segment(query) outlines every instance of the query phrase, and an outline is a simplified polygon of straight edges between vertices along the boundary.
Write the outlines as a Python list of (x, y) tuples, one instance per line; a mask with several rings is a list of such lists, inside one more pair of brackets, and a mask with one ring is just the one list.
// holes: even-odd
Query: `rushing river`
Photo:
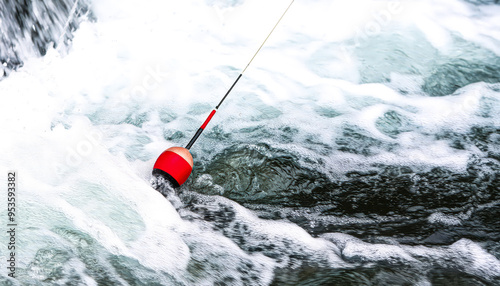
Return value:
[(158, 154), (170, 146), (185, 146), (252, 56), (289, 2), (257, 0), (138, 1), (98, 0), (24, 1), (8, 0), (0, 3), (0, 129), (0, 180), (3, 191), (8, 185), (8, 172), (16, 172), (15, 279), (9, 275), (7, 192), (2, 192), (0, 285), (500, 285), (500, 22), (498, 1), (446, 0), (441, 1), (297, 0), (192, 149), (195, 165), (190, 179), (177, 190), (163, 185), (150, 175)]

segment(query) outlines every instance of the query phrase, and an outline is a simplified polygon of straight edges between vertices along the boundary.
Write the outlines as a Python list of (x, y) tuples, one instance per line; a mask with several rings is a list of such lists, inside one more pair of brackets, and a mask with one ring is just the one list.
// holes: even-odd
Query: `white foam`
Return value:
[(351, 236), (339, 233), (323, 234), (322, 237), (330, 241), (340, 247), (342, 255), (349, 261), (354, 263), (375, 261), (386, 263), (393, 265), (410, 265), (415, 268), (424, 269), (426, 264), (431, 263), (434, 267), (438, 265), (444, 269), (458, 269), (472, 275), (489, 279), (497, 276), (500, 271), (500, 261), (486, 251), (477, 244), (467, 239), (461, 239), (448, 247), (432, 247), (377, 244), (369, 244)]
[(475, 275), (478, 277), (486, 277), (488, 278), (497, 277), (500, 272), (500, 261), (494, 256), (486, 251), (479, 245), (467, 239), (462, 239), (451, 245), (450, 250), (455, 253), (457, 257), (468, 257), (467, 264), (463, 265), (466, 271)]
[(431, 214), (428, 218), (429, 222), (434, 224), (438, 223), (446, 225), (461, 225), (462, 223), (462, 219), (456, 216), (444, 214), (440, 212), (439, 212)]
[[(282, 267), (290, 264), (293, 258), (296, 254), (305, 255), (312, 261), (320, 261), (330, 267), (337, 267), (346, 266), (345, 262), (340, 259), (339, 255), (339, 249), (334, 245), (330, 244), (327, 240), (320, 238), (315, 238), (310, 235), (303, 229), (294, 224), (281, 221), (272, 221), (259, 219), (253, 212), (230, 200), (222, 197), (212, 197), (200, 195), (196, 195), (203, 203), (203, 207), (215, 210), (228, 206), (235, 214), (234, 221), (241, 226), (234, 229), (230, 225), (225, 231), (228, 236), (232, 237), (238, 241), (238, 238), (244, 235), (244, 248), (250, 248), (258, 246), (262, 248), (269, 247), (268, 252), (279, 258), (275, 260), (276, 266)], [(241, 229), (245, 230), (240, 234)], [(289, 246), (292, 243), (293, 247)]]

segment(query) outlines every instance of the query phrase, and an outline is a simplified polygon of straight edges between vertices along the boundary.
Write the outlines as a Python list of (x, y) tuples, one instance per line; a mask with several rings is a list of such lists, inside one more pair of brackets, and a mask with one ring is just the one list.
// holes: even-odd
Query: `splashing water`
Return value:
[[(181, 188), (173, 189), (150, 175), (155, 158), (168, 147), (185, 145), (269, 31), (289, 1), (173, 1), (102, 0), (22, 3), (8, 0), (0, 4), (0, 58), (3, 68), (0, 111), (2, 136), (0, 164), (2, 183), (5, 187), (9, 169), (18, 173), (16, 257), (16, 279), (0, 271), (0, 283), (7, 285), (499, 285), (500, 277), (500, 179), (500, 25), (496, 19), (500, 9), (496, 1), (325, 1), (297, 1), (191, 151), (195, 161), (193, 174)], [(2, 236), (1, 257), (8, 257), (6, 235)], [(7, 208), (0, 208), (1, 223), (6, 226)], [(2, 258), (0, 268), (6, 270), (6, 261)]]

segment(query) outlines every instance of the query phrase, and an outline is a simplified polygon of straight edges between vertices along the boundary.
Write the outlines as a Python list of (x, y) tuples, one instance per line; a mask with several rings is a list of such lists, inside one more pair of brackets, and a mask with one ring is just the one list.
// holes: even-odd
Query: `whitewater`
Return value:
[[(65, 1), (36, 1), (23, 8), (25, 28), (11, 13), (18, 2), (6, 1), (0, 5), (0, 133), (0, 184), (1, 188), (0, 285), (500, 285), (500, 21), (500, 5), (496, 1), (450, 0), (435, 1), (297, 0), (193, 147), (194, 170), (187, 182), (179, 188), (160, 187), (150, 173), (157, 157), (168, 147), (185, 146), (254, 54), (289, 2), (284, 0), (190, 0), (186, 1), (134, 0)], [(9, 171), (17, 174), (16, 278), (8, 276), (7, 190)]]

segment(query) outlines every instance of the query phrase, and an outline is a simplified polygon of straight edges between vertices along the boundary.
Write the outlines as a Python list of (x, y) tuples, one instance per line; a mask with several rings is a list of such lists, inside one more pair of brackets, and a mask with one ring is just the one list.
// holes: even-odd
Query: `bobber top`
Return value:
[(178, 187), (184, 183), (187, 180), (191, 173), (193, 168), (193, 159), (191, 154), (188, 149), (181, 147), (171, 147), (164, 151), (158, 158), (154, 165), (153, 170), (153, 175), (160, 175), (171, 183), (174, 187)]

